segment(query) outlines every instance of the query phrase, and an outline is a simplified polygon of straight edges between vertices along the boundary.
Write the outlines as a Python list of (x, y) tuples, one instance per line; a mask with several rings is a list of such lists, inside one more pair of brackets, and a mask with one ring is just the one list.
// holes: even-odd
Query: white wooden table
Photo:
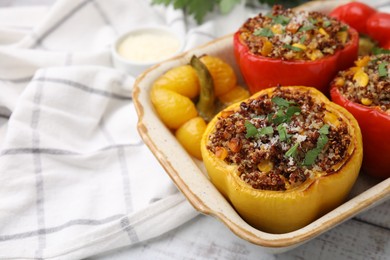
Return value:
[(267, 253), (261, 248), (237, 237), (221, 223), (209, 216), (200, 215), (184, 225), (156, 239), (128, 248), (124, 248), (91, 258), (95, 260), (123, 259), (260, 259), (264, 260), (283, 259), (330, 259), (337, 260), (342, 259), (365, 260), (369, 259), (382, 260), (390, 259), (390, 200), (363, 213), (299, 247), (285, 253), (274, 255)]
[[(390, 259), (390, 200), (386, 202), (361, 214), (299, 247), (285, 253), (274, 255), (267, 253), (261, 248), (238, 237), (213, 217), (200, 215), (180, 227), (152, 240), (130, 247), (123, 248), (89, 258), (94, 260), (123, 259), (271, 259), (331, 259), (335, 260), (342, 259), (364, 260), (368, 259), (383, 260)], [(38, 1), (30, 0), (15, 1), (1, 0), (0, 6), (11, 6), (17, 4), (31, 5), (42, 4), (50, 4), (54, 0), (42, 0)]]

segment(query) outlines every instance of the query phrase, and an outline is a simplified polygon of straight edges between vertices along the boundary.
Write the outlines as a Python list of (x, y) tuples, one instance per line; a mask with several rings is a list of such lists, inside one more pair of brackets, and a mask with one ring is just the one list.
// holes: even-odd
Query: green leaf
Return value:
[(325, 135), (329, 134), (329, 127), (331, 127), (327, 124), (325, 124), (319, 129), (319, 133), (323, 135)]
[(289, 104), (294, 104), (294, 102), (293, 101), (289, 101), (283, 98), (276, 96), (271, 99), (272, 102), (280, 107), (288, 107), (291, 105)]
[(291, 19), (289, 17), (281, 15), (279, 15), (273, 18), (273, 22), (276, 24), (287, 25), (290, 21)]
[(268, 28), (261, 28), (256, 30), (255, 30), (253, 34), (256, 36), (271, 37), (275, 36), (274, 35), (274, 33)]
[(291, 119), (291, 118), (294, 114), (296, 115), (300, 114), (301, 110), (300, 107), (295, 106), (291, 106), (287, 108), (286, 115), (289, 119), (290, 121)]
[(329, 20), (325, 20), (323, 23), (323, 25), (325, 28), (330, 26), (331, 25), (331, 21)]
[(247, 119), (244, 124), (246, 128), (246, 133), (245, 137), (248, 138), (256, 136), (258, 132), (256, 127), (251, 123), (250, 123)]
[(152, 4), (162, 4), (166, 6), (170, 4), (172, 1), (173, 0), (152, 0)]
[(300, 43), (303, 44), (306, 40), (306, 35), (303, 35), (301, 39), (300, 38)]
[[(202, 23), (203, 20), (206, 14), (212, 11), (217, 3), (217, 0), (185, 0), (187, 2), (187, 6), (186, 7), (190, 15), (193, 15), (198, 24)], [(183, 1), (184, 3), (184, 0), (177, 0), (175, 1)]]
[(379, 77), (387, 77), (388, 75), (388, 68), (387, 70), (388, 63), (386, 62), (382, 62), (378, 65), (378, 69)]
[(372, 50), (373, 54), (377, 55), (380, 54), (389, 54), (390, 52), (390, 50), (377, 47), (374, 47)]
[(303, 163), (303, 165), (307, 166), (311, 166), (315, 161), (321, 151), (322, 150), (320, 150), (316, 148), (315, 148), (311, 150), (306, 153)]
[(291, 135), (288, 134), (286, 129), (281, 123), (277, 128), (279, 136), (280, 141), (288, 141)]
[(267, 135), (273, 134), (274, 131), (272, 126), (266, 126), (268, 127), (264, 127), (258, 130), (258, 136)]
[(301, 32), (310, 31), (308, 30), (312, 30), (316, 27), (312, 25), (306, 25), (308, 26), (304, 26), (300, 27), (298, 31)]
[(329, 133), (328, 128), (329, 130), (329, 125), (325, 124), (319, 130), (320, 135), (317, 141), (316, 148), (313, 149), (308, 151), (305, 156), (303, 163), (303, 165), (307, 166), (311, 166), (315, 161), (325, 146), (327, 144), (328, 140), (327, 134)]
[(299, 52), (304, 51), (302, 49), (288, 44), (286, 44), (282, 46), (285, 47), (283, 48), (289, 49), (296, 52)]
[(233, 9), (236, 4), (240, 3), (240, 0), (220, 0), (219, 5), (220, 12), (223, 14), (227, 14), (228, 13)]
[(298, 150), (297, 151), (299, 144), (298, 142), (294, 144), (285, 154), (286, 157), (291, 157), (295, 158), (297, 154)]

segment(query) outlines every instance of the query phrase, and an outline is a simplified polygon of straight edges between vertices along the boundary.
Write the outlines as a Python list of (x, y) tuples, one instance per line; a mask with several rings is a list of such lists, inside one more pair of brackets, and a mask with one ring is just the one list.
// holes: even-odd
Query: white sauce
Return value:
[(133, 61), (142, 62), (151, 62), (160, 61), (168, 58), (178, 51), (180, 47), (180, 43), (178, 39), (172, 35), (166, 32), (157, 31), (153, 30), (154, 31), (149, 31), (139, 32), (132, 34), (126, 37), (119, 45), (117, 50), (118, 50), (119, 55), (126, 59)]

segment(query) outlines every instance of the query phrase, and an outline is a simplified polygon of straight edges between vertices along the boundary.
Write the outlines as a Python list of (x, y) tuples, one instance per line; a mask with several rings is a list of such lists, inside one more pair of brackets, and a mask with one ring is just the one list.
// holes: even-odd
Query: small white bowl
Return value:
[[(167, 27), (159, 26), (147, 26), (128, 31), (116, 39), (111, 49), (114, 67), (132, 75), (137, 76), (145, 70), (156, 64), (172, 57), (182, 52), (184, 45), (184, 41), (178, 34)], [(144, 44), (138, 44), (141, 40), (140, 37), (143, 37)], [(173, 50), (172, 45), (178, 45)], [(164, 47), (166, 51), (169, 47), (169, 52), (164, 52)], [(129, 44), (125, 48), (124, 44)], [(165, 40), (166, 46), (163, 45)]]

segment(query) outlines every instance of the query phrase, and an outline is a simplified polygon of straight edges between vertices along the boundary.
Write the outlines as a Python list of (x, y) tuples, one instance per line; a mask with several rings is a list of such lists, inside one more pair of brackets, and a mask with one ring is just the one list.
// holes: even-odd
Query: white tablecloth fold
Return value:
[(123, 246), (129, 245), (155, 237), (184, 223), (198, 214), (177, 190), (167, 175), (140, 138), (136, 129), (137, 117), (131, 100), (132, 86), (134, 78), (113, 68), (109, 49), (115, 38), (129, 29), (150, 24), (166, 25), (179, 32), (186, 41), (186, 50), (233, 31), (248, 15), (241, 4), (229, 16), (218, 16), (200, 26), (185, 18), (182, 12), (160, 6), (151, 6), (148, 1), (130, 0), (80, 0), (56, 2), (50, 9), (37, 7), (2, 8), (0, 12), (8, 16), (0, 21), (0, 128), (0, 259), (78, 259)]

